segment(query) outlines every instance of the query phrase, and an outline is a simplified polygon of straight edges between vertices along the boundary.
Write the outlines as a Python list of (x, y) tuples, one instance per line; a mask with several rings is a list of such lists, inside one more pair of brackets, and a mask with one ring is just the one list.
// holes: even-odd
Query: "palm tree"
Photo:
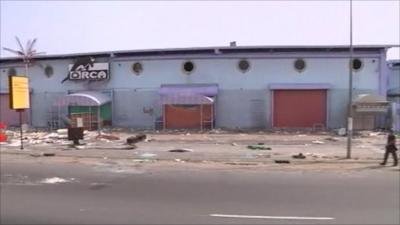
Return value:
[(22, 59), (24, 64), (25, 64), (25, 76), (28, 76), (28, 67), (31, 63), (33, 58), (36, 56), (41, 55), (46, 53), (44, 52), (38, 52), (34, 49), (34, 45), (36, 44), (37, 39), (35, 38), (31, 41), (32, 40), (28, 40), (26, 44), (26, 47), (24, 48), (20, 41), (18, 37), (15, 37), (18, 45), (19, 46), (19, 50), (16, 50), (8, 48), (3, 48), (3, 49), (12, 53), (16, 55)]

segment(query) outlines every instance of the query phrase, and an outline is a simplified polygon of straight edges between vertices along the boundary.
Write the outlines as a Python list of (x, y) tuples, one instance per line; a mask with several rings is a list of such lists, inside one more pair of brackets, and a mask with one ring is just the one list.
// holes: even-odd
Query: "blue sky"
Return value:
[[(36, 49), (51, 54), (124, 50), (164, 48), (227, 46), (230, 41), (236, 41), (239, 46), (266, 45), (349, 45), (349, 1), (204, 1), (152, 1), (148, 2), (134, 1), (0, 1), (1, 35), (0, 46), (16, 49), (15, 35), (25, 42), (29, 39), (38, 38)], [(353, 1), (353, 43), (364, 45), (380, 45), (391, 44), (400, 45), (400, 0), (392, 1)], [(400, 58), (399, 48), (389, 51), (389, 58)], [(1, 57), (12, 56), (8, 52), (1, 50)]]

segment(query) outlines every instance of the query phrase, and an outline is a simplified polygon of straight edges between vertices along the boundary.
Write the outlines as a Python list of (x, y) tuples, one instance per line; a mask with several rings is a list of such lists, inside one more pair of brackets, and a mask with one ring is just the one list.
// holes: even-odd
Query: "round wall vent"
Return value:
[(47, 77), (51, 77), (54, 73), (53, 67), (49, 65), (47, 65), (44, 69), (45, 74)]
[(302, 59), (298, 59), (294, 62), (294, 66), (297, 71), (300, 72), (304, 71), (304, 70), (306, 66), (306, 64), (304, 60)]
[(137, 75), (141, 74), (143, 70), (143, 66), (142, 63), (138, 62), (137, 62), (133, 64), (132, 67), (132, 71)]
[(250, 64), (248, 60), (242, 59), (244, 60), (240, 60), (238, 64), (238, 67), (240, 71), (244, 73), (248, 71), (250, 67)]
[(184, 62), (183, 67), (183, 71), (188, 74), (194, 71), (195, 66), (193, 62), (189, 61), (185, 61), (187, 62)]
[(361, 70), (362, 66), (363, 66), (363, 62), (359, 59), (355, 58), (357, 59), (353, 59), (352, 62), (352, 68), (354, 71), (358, 71)]

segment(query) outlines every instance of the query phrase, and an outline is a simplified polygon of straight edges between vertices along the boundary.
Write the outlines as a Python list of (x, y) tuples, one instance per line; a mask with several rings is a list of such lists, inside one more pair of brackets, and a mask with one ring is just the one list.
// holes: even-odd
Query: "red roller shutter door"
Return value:
[[(201, 117), (204, 121), (208, 121), (212, 119), (213, 105), (202, 105), (204, 106), (197, 105), (193, 105), (189, 107), (188, 106), (166, 105), (165, 106), (166, 125), (165, 127), (169, 129), (201, 129)], [(203, 110), (203, 114), (201, 114), (201, 109)]]
[(273, 95), (273, 126), (276, 127), (308, 128), (312, 127), (316, 125), (321, 125), (326, 126), (326, 90), (274, 90)]

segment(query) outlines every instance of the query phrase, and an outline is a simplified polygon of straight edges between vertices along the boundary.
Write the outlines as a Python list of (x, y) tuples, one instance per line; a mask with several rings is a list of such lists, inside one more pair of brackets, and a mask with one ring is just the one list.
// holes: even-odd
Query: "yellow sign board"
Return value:
[(9, 81), (10, 101), (10, 108), (13, 109), (26, 109), (30, 108), (29, 91), (29, 84), (28, 77), (20, 76), (9, 76)]

